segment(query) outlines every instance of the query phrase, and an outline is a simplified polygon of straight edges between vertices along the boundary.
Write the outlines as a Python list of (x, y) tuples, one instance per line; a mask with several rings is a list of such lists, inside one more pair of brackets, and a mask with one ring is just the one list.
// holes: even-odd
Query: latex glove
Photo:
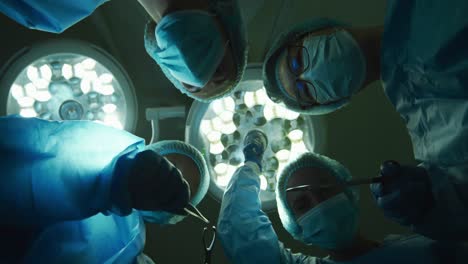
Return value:
[(132, 166), (130, 170), (129, 185), (129, 189), (132, 201), (132, 207), (139, 210), (156, 211), (165, 211), (177, 214), (185, 215), (183, 208), (187, 206), (189, 202), (190, 192), (189, 185), (183, 177), (178, 169), (171, 164), (166, 158), (151, 150), (145, 150), (136, 155)]
[(416, 225), (422, 222), (425, 216), (434, 205), (434, 201), (431, 190), (431, 185), (429, 177), (425, 169), (421, 167), (401, 165), (395, 161), (386, 161), (381, 165), (380, 172), (380, 176), (384, 178), (382, 182), (373, 184), (370, 187), (378, 206), (383, 210), (386, 217), (399, 223), (406, 226)]

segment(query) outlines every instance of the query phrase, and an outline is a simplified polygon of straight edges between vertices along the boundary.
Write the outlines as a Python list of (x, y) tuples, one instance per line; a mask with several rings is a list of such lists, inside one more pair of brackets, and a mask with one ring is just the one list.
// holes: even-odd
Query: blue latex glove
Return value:
[(129, 171), (129, 190), (132, 202), (132, 207), (139, 210), (156, 211), (165, 211), (177, 214), (185, 215), (183, 208), (188, 206), (190, 194), (189, 185), (182, 176), (179, 170), (175, 167), (165, 158), (152, 150), (146, 150), (137, 154)]
[(431, 189), (430, 181), (427, 173), (425, 169), (421, 167), (401, 165), (397, 162), (393, 161), (386, 161), (381, 165), (380, 172), (380, 176), (384, 178), (383, 182), (372, 184), (370, 187), (373, 194), (379, 207), (383, 210), (386, 217), (403, 225), (407, 226), (419, 224), (423, 221), (425, 216), (434, 205), (434, 201)]

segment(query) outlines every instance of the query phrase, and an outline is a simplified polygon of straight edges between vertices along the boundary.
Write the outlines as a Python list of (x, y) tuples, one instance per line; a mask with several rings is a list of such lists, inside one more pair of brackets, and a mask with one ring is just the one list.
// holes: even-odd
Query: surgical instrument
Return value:
[(362, 179), (351, 180), (351, 181), (334, 184), (330, 184), (322, 185), (318, 187), (314, 187), (311, 185), (302, 185), (293, 187), (286, 189), (287, 192), (291, 192), (309, 190), (326, 189), (331, 188), (337, 186), (342, 187), (346, 187), (360, 185), (370, 184), (375, 183), (379, 183), (383, 181), (383, 177), (379, 176), (380, 177), (377, 177)]
[(196, 207), (189, 203), (187, 207), (184, 208), (184, 211), (188, 214), (193, 216), (198, 219), (202, 221), (206, 224), (209, 224), (210, 222)]

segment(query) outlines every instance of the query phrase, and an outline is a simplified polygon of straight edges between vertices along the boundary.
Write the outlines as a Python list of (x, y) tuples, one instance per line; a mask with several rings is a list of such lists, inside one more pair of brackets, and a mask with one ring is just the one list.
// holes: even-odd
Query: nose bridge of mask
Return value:
[[(304, 240), (311, 239), (317, 235), (322, 236), (331, 236), (335, 235), (336, 231), (340, 229), (339, 225), (343, 224), (343, 219), (335, 219), (341, 216), (342, 210), (346, 210), (349, 208), (341, 208), (344, 206), (351, 206), (351, 204), (348, 204), (349, 198), (343, 193), (341, 193), (336, 195), (321, 203), (315, 207), (311, 209), (297, 220), (297, 222), (302, 229), (302, 236)], [(323, 234), (323, 232), (327, 232), (327, 234)]]
[(322, 202), (316, 206), (312, 208), (307, 212), (299, 218), (297, 220), (298, 223), (302, 221), (303, 223), (305, 219), (310, 219), (315, 216), (320, 214), (329, 215), (325, 212), (333, 208), (341, 203), (343, 198), (348, 199), (344, 193), (340, 193)]
[(332, 59), (330, 48), (334, 48), (330, 44), (330, 35), (317, 35), (306, 38), (303, 43), (308, 52), (303, 54), (304, 65), (308, 59), (308, 66), (306, 71), (301, 76), (302, 79), (312, 83), (314, 87), (308, 85), (309, 93), (314, 96), (316, 101), (320, 103), (324, 103), (333, 100), (336, 96), (334, 89), (327, 89), (327, 87), (332, 86), (329, 82), (331, 82), (333, 77), (327, 64), (331, 63), (330, 59)]
[(344, 30), (340, 30), (330, 35), (326, 35), (319, 38), (315, 36), (306, 37), (304, 41), (304, 46), (309, 52), (313, 51), (317, 53), (316, 58), (313, 62), (309, 57), (309, 69), (304, 73), (305, 80), (316, 84), (317, 102), (324, 103), (339, 100), (352, 95), (361, 88), (365, 75), (365, 69), (366, 67), (364, 57), (358, 44), (348, 32)]
[(308, 211), (308, 212), (297, 220), (298, 224), (302, 229), (300, 236), (300, 240), (307, 244), (313, 244), (327, 249), (340, 248), (350, 242), (354, 236), (357, 229), (357, 213), (356, 208), (352, 205), (350, 200), (344, 193), (340, 193)]

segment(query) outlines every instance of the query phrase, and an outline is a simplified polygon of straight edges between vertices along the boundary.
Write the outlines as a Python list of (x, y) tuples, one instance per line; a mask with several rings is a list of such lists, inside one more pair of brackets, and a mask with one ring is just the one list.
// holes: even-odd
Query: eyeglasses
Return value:
[[(287, 47), (287, 62), (288, 68), (295, 78), (294, 80), (295, 90), (296, 99), (301, 109), (305, 109), (308, 107), (319, 104), (316, 102), (317, 94), (316, 88), (311, 82), (304, 80), (300, 79), (300, 75), (307, 71), (309, 67), (309, 52), (304, 46), (300, 45), (292, 45)], [(314, 101), (313, 103), (304, 101), (303, 98), (308, 98)], [(308, 86), (312, 87), (314, 95), (309, 92)]]
[(310, 192), (315, 195), (319, 198), (323, 198), (324, 196), (324, 191), (334, 186), (329, 185), (327, 186), (325, 185), (321, 186), (305, 185), (301, 185), (299, 186), (288, 188), (286, 190), (287, 193), (298, 192), (303, 192), (305, 191)]

